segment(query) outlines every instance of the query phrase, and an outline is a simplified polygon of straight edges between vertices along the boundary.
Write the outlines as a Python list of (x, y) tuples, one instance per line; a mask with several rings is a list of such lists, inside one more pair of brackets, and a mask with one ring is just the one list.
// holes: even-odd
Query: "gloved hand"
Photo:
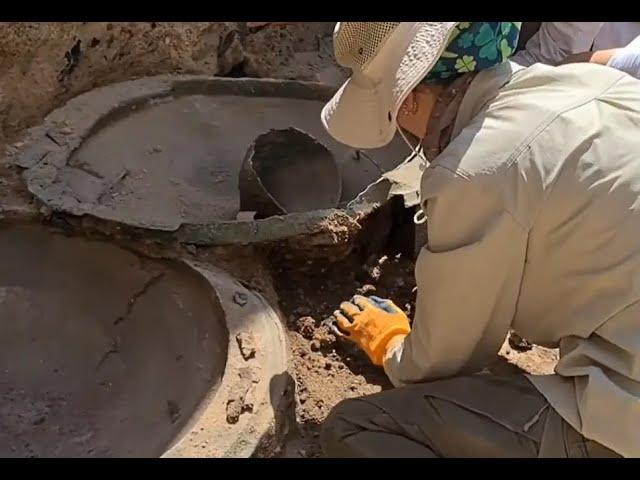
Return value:
[(355, 295), (351, 302), (342, 302), (339, 309), (334, 314), (338, 328), (341, 334), (358, 345), (368, 356), (374, 365), (382, 366), (388, 344), (396, 336), (409, 334), (410, 330), (409, 320), (402, 310), (391, 301), (372, 296), (368, 298), (360, 295)]

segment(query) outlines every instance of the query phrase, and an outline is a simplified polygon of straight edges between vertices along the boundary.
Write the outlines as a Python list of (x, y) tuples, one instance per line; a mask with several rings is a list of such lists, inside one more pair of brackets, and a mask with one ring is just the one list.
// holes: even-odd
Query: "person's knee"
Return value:
[(348, 399), (340, 402), (332, 409), (322, 425), (320, 436), (320, 442), (325, 455), (330, 456), (341, 456), (344, 452), (345, 448), (344, 444), (345, 440), (359, 431), (355, 417), (362, 413), (363, 407), (367, 405), (359, 399)]

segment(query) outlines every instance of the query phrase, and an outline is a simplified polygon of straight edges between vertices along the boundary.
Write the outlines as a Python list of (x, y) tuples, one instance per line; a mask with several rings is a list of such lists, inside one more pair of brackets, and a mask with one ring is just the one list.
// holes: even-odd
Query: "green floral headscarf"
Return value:
[(460, 22), (454, 30), (450, 40), (448, 46), (425, 79), (425, 83), (435, 83), (442, 80), (450, 80), (464, 73), (483, 70), (502, 63), (508, 59), (515, 51), (519, 38), (521, 22)]

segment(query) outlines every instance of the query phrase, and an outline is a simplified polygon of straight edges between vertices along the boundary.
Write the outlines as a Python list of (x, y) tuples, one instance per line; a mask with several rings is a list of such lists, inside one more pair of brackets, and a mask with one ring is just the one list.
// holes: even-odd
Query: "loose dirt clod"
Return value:
[(238, 305), (242, 307), (242, 306), (246, 305), (246, 304), (248, 300), (246, 294), (238, 292), (234, 294), (233, 301)]
[(254, 387), (254, 377), (252, 368), (244, 368), (240, 370), (240, 381), (236, 382), (231, 390), (227, 401), (226, 414), (226, 419), (229, 424), (236, 424), (243, 413), (253, 411), (254, 403), (253, 396), (251, 392)]
[(255, 340), (252, 334), (246, 332), (242, 332), (235, 336), (242, 355), (242, 356), (245, 361), (255, 357), (256, 351), (256, 347)]
[(312, 317), (306, 316), (298, 319), (295, 326), (296, 330), (306, 339), (312, 339), (315, 333), (316, 329), (316, 322)]

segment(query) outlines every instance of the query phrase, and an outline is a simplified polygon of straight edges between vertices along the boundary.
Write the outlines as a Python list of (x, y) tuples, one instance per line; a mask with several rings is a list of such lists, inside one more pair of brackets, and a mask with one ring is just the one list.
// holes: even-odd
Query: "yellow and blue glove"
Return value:
[(356, 294), (350, 302), (342, 302), (339, 309), (334, 312), (339, 335), (347, 338), (358, 345), (368, 356), (374, 365), (382, 366), (387, 349), (392, 339), (399, 336), (407, 336), (410, 332), (409, 319), (400, 308), (395, 305), (392, 301), (373, 296), (367, 298)]

